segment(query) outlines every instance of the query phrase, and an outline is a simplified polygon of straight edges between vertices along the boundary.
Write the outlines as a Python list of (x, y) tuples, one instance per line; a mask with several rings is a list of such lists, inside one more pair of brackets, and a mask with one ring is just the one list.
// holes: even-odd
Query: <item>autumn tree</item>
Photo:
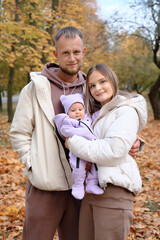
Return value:
[(82, 69), (86, 73), (90, 66), (98, 62), (104, 62), (106, 61), (107, 49), (107, 39), (108, 33), (105, 26), (102, 21), (99, 17), (97, 13), (97, 2), (94, 0), (77, 0), (73, 1), (69, 0), (59, 0), (59, 2), (57, 10), (55, 14), (55, 20), (53, 28), (52, 36), (55, 37), (54, 36), (58, 29), (65, 26), (72, 25), (78, 28), (83, 32), (84, 38), (84, 43), (87, 50)]
[(112, 66), (115, 70), (118, 76), (120, 84), (121, 87), (126, 88), (126, 90), (130, 91), (134, 90), (138, 93), (141, 93), (147, 89), (151, 86), (153, 81), (153, 77), (157, 78), (156, 77), (158, 74), (157, 69), (153, 63), (152, 58), (152, 51), (149, 44), (148, 46), (144, 41), (144, 39), (142, 39), (138, 38), (140, 37), (127, 35), (127, 34), (123, 32), (121, 33), (117, 33), (117, 36), (118, 40), (116, 40), (112, 46)]
[[(136, 36), (144, 40), (143, 42), (147, 44), (145, 45), (150, 45), (150, 47), (152, 51), (153, 62), (159, 71), (160, 72), (160, 1), (158, 0), (136, 0), (131, 3), (129, 3), (130, 7), (130, 13), (132, 10), (132, 14), (131, 16), (126, 13), (122, 15), (121, 13), (117, 13), (113, 14), (113, 17), (111, 23), (113, 27), (114, 25), (120, 29), (124, 29), (133, 36)], [(152, 87), (149, 88), (149, 98), (153, 111), (154, 115), (154, 119), (160, 119), (160, 73), (158, 74), (157, 80), (153, 79), (152, 78), (153, 83)]]
[[(90, 66), (95, 63), (105, 61), (107, 45), (107, 34), (106, 29), (97, 14), (97, 5), (95, 0), (77, 0), (73, 1), (69, 0), (51, 0), (53, 1), (45, 0), (7, 0), (1, 2), (3, 11), (3, 15), (1, 13), (0, 26), (1, 39), (0, 44), (0, 69), (5, 64), (7, 73), (11, 68), (12, 72), (11, 84), (8, 79), (8, 86), (13, 85), (13, 79), (14, 81), (14, 86), (17, 85), (16, 89), (26, 84), (26, 80), (30, 71), (41, 71), (41, 70), (46, 62), (52, 62), (56, 60), (53, 54), (53, 43), (54, 45), (53, 37), (59, 29), (65, 26), (72, 25), (79, 28), (83, 32), (85, 39), (85, 44), (89, 52), (87, 52), (82, 70), (87, 71)], [(10, 99), (8, 103), (8, 109), (12, 107), (11, 100), (12, 92), (8, 91), (8, 99)], [(11, 121), (13, 116), (13, 111), (9, 111), (9, 121)]]
[[(138, 7), (141, 12), (146, 15), (144, 15), (146, 19), (145, 20), (138, 28), (139, 29), (141, 34), (137, 35), (139, 37), (145, 39), (147, 44), (149, 43), (152, 49), (153, 55), (153, 61), (158, 68), (160, 72), (160, 4), (159, 0), (142, 0), (144, 1), (139, 1), (134, 4), (133, 7)], [(159, 74), (157, 79), (156, 82), (155, 80), (153, 85), (150, 89), (149, 96), (150, 102), (153, 109), (154, 117), (154, 119), (160, 119), (160, 73)]]
[[(9, 65), (9, 71), (8, 88), (7, 90), (8, 94), (8, 100), (7, 105), (9, 121), (12, 121), (13, 114), (12, 103), (12, 99), (13, 85), (14, 75), (15, 65), (14, 67), (15, 61), (13, 59), (14, 59), (16, 43), (17, 42), (16, 39), (15, 40), (13, 36), (12, 41), (12, 42), (10, 46), (10, 56), (8, 57), (12, 58), (12, 62), (13, 63)], [(14, 21), (16, 25), (19, 21), (19, 14), (17, 10), (18, 9), (19, 1), (20, 0), (16, 0), (14, 3), (15, 7), (14, 5)]]
[[(47, 48), (47, 54), (49, 58), (51, 48), (47, 41), (50, 37), (48, 33), (45, 31), (42, 20), (44, 16), (44, 12), (47, 14), (45, 11), (41, 11), (40, 7), (42, 7), (43, 1), (36, 2), (38, 1), (31, 2), (31, 4), (27, 1), (20, 1), (18, 0), (14, 1), (10, 1), (6, 0), (1, 2), (3, 11), (1, 15), (0, 28), (1, 37), (0, 46), (0, 65), (6, 64), (6, 69), (8, 72), (8, 121), (11, 122), (13, 117), (12, 100), (13, 84), (15, 76), (17, 69), (19, 74), (15, 78), (24, 77), (24, 71), (26, 75), (32, 70), (37, 70), (41, 69), (42, 65), (41, 60), (43, 50), (43, 46), (47, 45), (44, 50), (45, 52)], [(24, 85), (22, 78), (20, 82)]]

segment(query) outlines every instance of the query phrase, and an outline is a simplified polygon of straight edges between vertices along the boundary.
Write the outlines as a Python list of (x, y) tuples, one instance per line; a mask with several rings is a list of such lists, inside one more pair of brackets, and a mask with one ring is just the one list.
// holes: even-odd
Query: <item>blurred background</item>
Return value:
[[(116, 73), (119, 79), (120, 89), (129, 92), (136, 92), (141, 94), (147, 99), (148, 113), (148, 122), (145, 128), (139, 135), (146, 141), (145, 150), (137, 156), (136, 161), (139, 167), (143, 183), (143, 188), (141, 194), (135, 199), (134, 210), (135, 219), (127, 240), (143, 239), (148, 240), (153, 240), (160, 239), (160, 205), (159, 201), (160, 197), (160, 163), (159, 159), (160, 153), (160, 51), (160, 0), (63, 0), (0, 0), (0, 184), (0, 239), (6, 239), (10, 240), (17, 239), (22, 239), (22, 231), (25, 212), (25, 191), (26, 179), (23, 175), (23, 166), (18, 160), (17, 154), (13, 152), (9, 136), (9, 132), (12, 120), (21, 89), (30, 81), (30, 72), (35, 71), (41, 71), (47, 62), (56, 62), (53, 52), (54, 46), (54, 35), (62, 27), (71, 25), (80, 29), (84, 35), (84, 43), (87, 51), (83, 64), (82, 71), (86, 73), (91, 66), (98, 63), (104, 63), (110, 66)], [(54, 239), (58, 239), (57, 233)]]

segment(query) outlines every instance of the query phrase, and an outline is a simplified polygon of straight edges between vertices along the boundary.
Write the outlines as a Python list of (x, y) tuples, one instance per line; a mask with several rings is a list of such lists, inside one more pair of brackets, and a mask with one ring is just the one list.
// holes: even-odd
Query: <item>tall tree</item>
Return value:
[(59, 0), (59, 2), (57, 10), (55, 13), (55, 20), (53, 28), (53, 32), (52, 36), (55, 37), (54, 36), (58, 29), (65, 26), (72, 25), (79, 28), (83, 33), (84, 35), (84, 42), (87, 49), (87, 50), (83, 65), (82, 70), (86, 72), (89, 68), (92, 65), (98, 62), (105, 62), (106, 60), (107, 44), (108, 33), (106, 30), (105, 26), (102, 21), (99, 17), (97, 13), (97, 4), (95, 0), (73, 0), (75, 1), (69, 0)]
[[(127, 19), (128, 14), (127, 13), (120, 16), (121, 15), (115, 14), (112, 22), (112, 26), (115, 24), (121, 29), (126, 27), (130, 34), (138, 37), (144, 40), (144, 43), (149, 44), (152, 50), (153, 57), (153, 61), (156, 66), (160, 71), (160, 1), (158, 0), (135, 0), (131, 3), (130, 1), (130, 10), (132, 10), (132, 18), (130, 15)], [(157, 79), (153, 80), (153, 84), (151, 88), (150, 86), (149, 93), (149, 98), (153, 111), (154, 115), (154, 119), (160, 119), (160, 74), (159, 74)], [(136, 32), (135, 34), (135, 30), (139, 30)]]
[(152, 51), (150, 45), (146, 45), (144, 41), (144, 39), (142, 39), (136, 36), (131, 36), (124, 33), (117, 33), (118, 37), (119, 37), (119, 41), (116, 41), (115, 44), (112, 44), (112, 66), (115, 70), (118, 76), (121, 87), (125, 87), (126, 89), (130, 91), (135, 90), (138, 92), (136, 93), (141, 93), (147, 89), (151, 86), (153, 82), (153, 78), (156, 78), (158, 74), (157, 68), (156, 67), (153, 63), (152, 58)]
[[(9, 67), (9, 77), (8, 82), (7, 97), (8, 95), (7, 102), (8, 118), (8, 122), (11, 122), (13, 118), (13, 111), (12, 100), (13, 90), (13, 86), (15, 70), (15, 61), (13, 61), (11, 65)], [(20, 17), (18, 11), (20, 2), (18, 1), (20, 0), (15, 0), (15, 23), (18, 23), (20, 21)], [(13, 41), (11, 47), (11, 55), (15, 55), (16, 41)]]
[[(159, 69), (160, 71), (160, 3), (159, 1), (155, 1), (155, 2), (150, 0), (146, 5), (150, 10), (152, 14), (152, 18), (155, 24), (155, 29), (153, 41), (150, 41), (151, 43), (153, 54), (153, 60), (156, 65)], [(149, 94), (149, 98), (153, 109), (154, 115), (154, 119), (160, 119), (160, 73), (156, 81), (150, 90)]]
[(9, 70), (8, 79), (8, 121), (11, 122), (13, 117), (12, 100), (13, 86), (13, 82), (18, 68), (20, 73), (16, 75), (16, 78), (20, 79), (19, 75), (24, 76), (24, 72), (29, 73), (32, 69), (37, 71), (42, 68), (42, 64), (41, 59), (42, 53), (45, 53), (49, 58), (51, 46), (48, 44), (48, 40), (50, 37), (46, 31), (42, 19), (47, 17), (45, 11), (41, 11), (40, 7), (43, 2), (39, 0), (35, 1), (30, 4), (26, 1), (14, 0), (10, 1), (6, 0), (7, 1), (2, 1), (2, 6), (3, 12), (0, 19), (0, 31), (1, 35), (0, 48), (0, 60), (1, 64), (5, 63)]
[[(147, 44), (149, 43), (152, 49), (153, 55), (153, 61), (160, 71), (160, 20), (160, 1), (158, 0), (146, 0), (140, 1), (134, 3), (133, 7), (137, 8), (138, 7), (140, 11), (144, 13), (145, 15), (145, 21), (144, 21), (139, 25), (138, 29), (140, 30), (140, 34), (136, 36), (138, 36), (145, 39)], [(160, 72), (156, 81), (155, 81), (153, 85), (150, 89), (149, 96), (150, 101), (153, 111), (154, 115), (154, 119), (160, 119)]]
[[(6, 70), (14, 68), (14, 71), (10, 71), (10, 75), (13, 83), (14, 78), (14, 86), (18, 89), (25, 85), (23, 78), (27, 79), (30, 71), (40, 71), (46, 62), (57, 61), (53, 55), (53, 39), (51, 42), (50, 40), (60, 28), (64, 26), (72, 25), (79, 28), (84, 33), (86, 46), (88, 50), (85, 59), (83, 67), (84, 71), (88, 70), (89, 66), (105, 59), (107, 46), (107, 33), (104, 25), (97, 15), (97, 9), (96, 0), (51, 0), (53, 1), (45, 0), (7, 0), (1, 1), (3, 13), (0, 16), (0, 31), (1, 35), (0, 46), (0, 69), (2, 69), (5, 62)], [(11, 103), (9, 103), (8, 108), (10, 107)], [(12, 115), (9, 119), (11, 122)]]

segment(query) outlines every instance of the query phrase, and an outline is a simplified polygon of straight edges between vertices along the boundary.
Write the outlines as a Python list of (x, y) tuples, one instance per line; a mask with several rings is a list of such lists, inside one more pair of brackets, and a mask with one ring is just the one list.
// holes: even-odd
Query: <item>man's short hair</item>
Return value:
[(57, 44), (57, 42), (62, 35), (64, 35), (66, 39), (67, 38), (75, 38), (77, 34), (82, 40), (83, 43), (83, 35), (81, 31), (75, 27), (71, 26), (69, 26), (67, 27), (62, 28), (56, 33), (55, 37), (54, 41), (55, 39), (55, 47)]

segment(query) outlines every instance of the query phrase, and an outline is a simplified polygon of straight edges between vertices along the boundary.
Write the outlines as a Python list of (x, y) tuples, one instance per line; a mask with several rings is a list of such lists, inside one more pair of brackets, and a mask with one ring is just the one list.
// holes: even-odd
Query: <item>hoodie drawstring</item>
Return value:
[[(63, 89), (64, 95), (66, 95), (64, 83), (62, 82)], [(76, 85), (71, 92), (70, 94), (72, 94), (76, 88)]]

